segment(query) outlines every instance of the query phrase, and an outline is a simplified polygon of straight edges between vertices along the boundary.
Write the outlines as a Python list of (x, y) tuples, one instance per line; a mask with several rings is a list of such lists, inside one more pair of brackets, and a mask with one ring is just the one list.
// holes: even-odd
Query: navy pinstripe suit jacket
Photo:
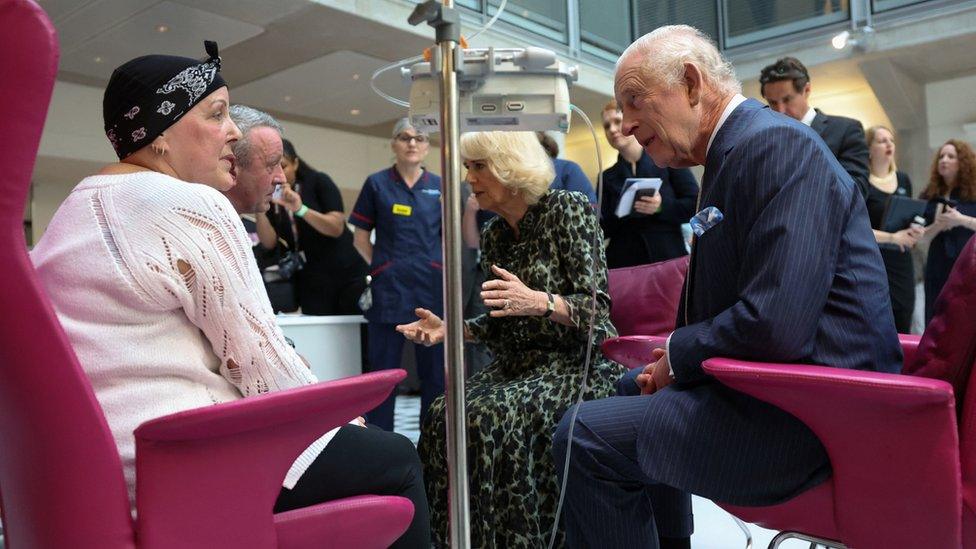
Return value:
[(716, 356), (771, 362), (819, 364), (844, 368), (893, 372), (900, 371), (902, 358), (890, 306), (885, 270), (860, 192), (815, 131), (750, 99), (738, 106), (717, 133), (707, 156), (699, 209), (714, 205), (722, 211), (725, 219), (696, 239), (675, 330), (670, 341), (670, 361), (678, 382), (690, 382), (704, 378), (701, 361)]

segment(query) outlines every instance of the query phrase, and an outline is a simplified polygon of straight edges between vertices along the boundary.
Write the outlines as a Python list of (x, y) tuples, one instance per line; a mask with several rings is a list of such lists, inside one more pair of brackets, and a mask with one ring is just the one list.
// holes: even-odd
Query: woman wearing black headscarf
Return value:
[[(251, 251), (251, 245), (234, 209), (222, 193), (235, 185), (235, 158), (231, 148), (241, 134), (228, 115), (229, 98), (215, 43), (207, 43), (208, 60), (158, 55), (139, 57), (117, 68), (106, 87), (103, 105), (104, 129), (120, 160), (81, 182), (60, 207), (32, 254), (32, 261), (105, 414), (119, 450), (131, 499), (134, 503), (135, 455), (133, 430), (146, 421), (180, 411), (313, 383), (315, 378), (285, 339), (276, 323)], [(401, 494), (413, 500), (416, 512), (410, 528), (396, 544), (402, 547), (430, 547), (426, 503), (418, 458), (409, 440), (396, 434), (351, 425), (329, 432), (306, 449), (287, 473), (274, 511), (278, 512), (363, 493)]]

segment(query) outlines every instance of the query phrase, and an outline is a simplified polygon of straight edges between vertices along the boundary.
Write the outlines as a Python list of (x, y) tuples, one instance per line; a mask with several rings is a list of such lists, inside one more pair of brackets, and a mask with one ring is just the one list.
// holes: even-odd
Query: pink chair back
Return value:
[(0, 307), (7, 319), (0, 333), (0, 485), (7, 547), (133, 547), (133, 527), (119, 457), (102, 412), (35, 274), (25, 246), (22, 218), (38, 147), (57, 71), (58, 43), (54, 29), (43, 11), (30, 0), (0, 0), (0, 85), (0, 119), (3, 123), (0, 159), (0, 291)]
[(609, 270), (608, 285), (611, 302), (610, 317), (620, 336), (639, 335), (666, 335), (673, 331), (676, 323), (676, 313), (681, 295), (681, 291), (688, 267), (688, 255), (675, 259), (644, 265)]
[(933, 317), (922, 336), (915, 356), (906, 363), (903, 374), (939, 379), (950, 383), (953, 387), (959, 419), (960, 464), (962, 476), (963, 510), (963, 539), (969, 541), (967, 547), (976, 547), (976, 376), (971, 375), (976, 357), (976, 295), (976, 239), (971, 239), (957, 259), (947, 282), (937, 298)]

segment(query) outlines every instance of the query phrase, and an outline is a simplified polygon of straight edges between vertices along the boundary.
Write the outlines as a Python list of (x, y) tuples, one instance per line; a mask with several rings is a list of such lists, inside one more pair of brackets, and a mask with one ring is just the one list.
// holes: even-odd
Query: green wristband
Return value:
[(302, 204), (301, 208), (300, 208), (293, 214), (297, 217), (302, 218), (307, 213), (309, 209), (306, 205)]

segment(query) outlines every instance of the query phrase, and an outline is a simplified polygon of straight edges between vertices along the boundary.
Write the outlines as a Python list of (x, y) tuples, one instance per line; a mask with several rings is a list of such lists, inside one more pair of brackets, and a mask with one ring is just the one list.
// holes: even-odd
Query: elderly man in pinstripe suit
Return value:
[(828, 479), (832, 469), (821, 442), (804, 424), (781, 410), (720, 385), (702, 372), (701, 361), (716, 356), (788, 363), (808, 363), (855, 369), (898, 372), (901, 353), (890, 309), (885, 272), (862, 199), (854, 183), (813, 130), (742, 95), (733, 70), (706, 36), (689, 26), (662, 27), (633, 43), (616, 64), (615, 93), (624, 113), (623, 133), (635, 135), (657, 165), (678, 168), (705, 164), (694, 243), (676, 329), (655, 361), (622, 382), (638, 394), (585, 402), (580, 406), (570, 442), (570, 408), (556, 431), (553, 452), (559, 463), (571, 451), (564, 518), (570, 547), (687, 547), (690, 533), (690, 493), (737, 505), (766, 505), (784, 501)]

